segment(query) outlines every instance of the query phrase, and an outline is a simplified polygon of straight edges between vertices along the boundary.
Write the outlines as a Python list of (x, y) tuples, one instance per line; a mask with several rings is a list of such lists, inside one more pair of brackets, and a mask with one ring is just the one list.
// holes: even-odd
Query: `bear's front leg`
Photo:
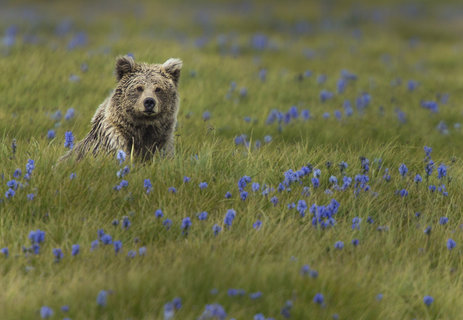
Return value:
[(167, 140), (165, 145), (162, 149), (162, 150), (161, 154), (166, 157), (169, 158), (173, 158), (175, 154), (174, 139), (173, 135), (171, 135)]

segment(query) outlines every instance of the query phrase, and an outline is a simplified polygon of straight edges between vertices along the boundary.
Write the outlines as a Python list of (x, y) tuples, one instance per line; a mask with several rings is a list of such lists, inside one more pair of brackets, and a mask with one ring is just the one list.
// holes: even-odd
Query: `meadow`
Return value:
[[(457, 2), (346, 1), (142, 2), (45, 2), (8, 1), (0, 3), (0, 285), (0, 319), (9, 319), (317, 319), (459, 319), (463, 313), (462, 287), (463, 279), (463, 166), (463, 90), (463, 6)], [(137, 62), (161, 63), (173, 56), (184, 60), (179, 89), (181, 99), (174, 159), (156, 158), (146, 164), (126, 156), (107, 155), (57, 164), (57, 159), (66, 152), (65, 132), (72, 132), (76, 142), (85, 136), (96, 108), (115, 86), (114, 65), (117, 55), (132, 54)]]

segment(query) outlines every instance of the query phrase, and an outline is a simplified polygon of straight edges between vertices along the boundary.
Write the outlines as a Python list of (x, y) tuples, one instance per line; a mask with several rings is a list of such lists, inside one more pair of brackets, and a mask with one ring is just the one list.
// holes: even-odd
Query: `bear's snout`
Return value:
[(155, 102), (154, 98), (148, 97), (149, 98), (144, 99), (143, 104), (145, 108), (145, 112), (146, 112), (150, 113), (154, 111), (153, 110), (156, 104), (156, 100)]

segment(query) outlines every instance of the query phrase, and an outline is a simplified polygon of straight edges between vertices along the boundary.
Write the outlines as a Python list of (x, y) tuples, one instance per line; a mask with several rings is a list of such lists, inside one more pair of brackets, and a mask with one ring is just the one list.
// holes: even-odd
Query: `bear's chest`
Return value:
[(150, 126), (136, 127), (131, 138), (128, 139), (129, 149), (130, 151), (132, 148), (138, 153), (144, 154), (147, 153), (153, 153), (163, 148), (168, 140), (169, 134), (170, 129), (168, 125), (161, 126), (160, 125), (156, 126)]

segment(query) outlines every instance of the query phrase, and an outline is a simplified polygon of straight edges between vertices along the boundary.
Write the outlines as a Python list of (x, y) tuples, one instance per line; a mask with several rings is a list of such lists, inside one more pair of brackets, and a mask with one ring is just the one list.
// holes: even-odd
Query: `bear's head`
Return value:
[(182, 60), (172, 58), (161, 64), (154, 64), (136, 63), (132, 57), (129, 56), (117, 57), (115, 71), (118, 82), (114, 96), (116, 100), (115, 105), (118, 113), (122, 113), (125, 119), (130, 118), (138, 124), (144, 123), (148, 124), (156, 119), (169, 118), (176, 115), (178, 107), (178, 95), (177, 90), (182, 64)]

